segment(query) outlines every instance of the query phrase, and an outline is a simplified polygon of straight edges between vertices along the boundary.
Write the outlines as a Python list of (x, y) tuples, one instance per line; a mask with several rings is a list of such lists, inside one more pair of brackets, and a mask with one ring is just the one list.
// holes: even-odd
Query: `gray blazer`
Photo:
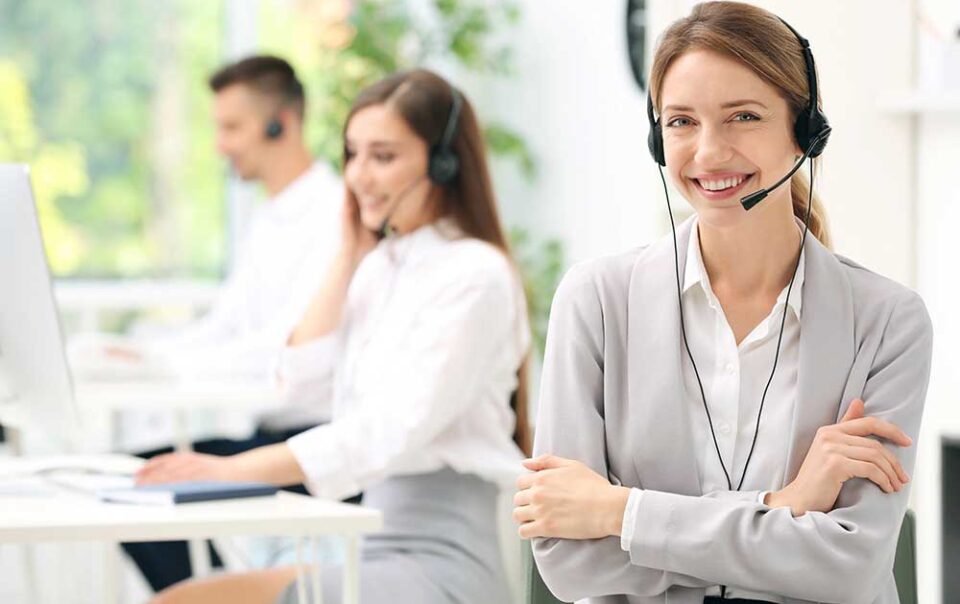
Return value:
[[(788, 602), (898, 603), (892, 568), (898, 530), (908, 502), (908, 488), (888, 495), (863, 478), (845, 482), (833, 511), (793, 517), (787, 508), (770, 508), (757, 502), (759, 491), (747, 475), (744, 492), (700, 492), (688, 407), (682, 404), (681, 345), (672, 242), (669, 236), (641, 249), (576, 265), (564, 278), (552, 303), (534, 450), (582, 461), (614, 483), (645, 489), (630, 553), (622, 552), (618, 536), (596, 540), (534, 539), (533, 551), (546, 585), (565, 602), (588, 597), (591, 604), (640, 603), (701, 604), (705, 587), (721, 584), (785, 596)], [(867, 414), (894, 422), (917, 441), (931, 363), (932, 325), (918, 294), (825, 249), (812, 235), (807, 238), (799, 359), (798, 396), (791, 428), (784, 486), (795, 478), (818, 428), (839, 421), (854, 398), (864, 399)], [(693, 219), (678, 227), (681, 276)], [(916, 444), (904, 449), (890, 446), (912, 476)]]

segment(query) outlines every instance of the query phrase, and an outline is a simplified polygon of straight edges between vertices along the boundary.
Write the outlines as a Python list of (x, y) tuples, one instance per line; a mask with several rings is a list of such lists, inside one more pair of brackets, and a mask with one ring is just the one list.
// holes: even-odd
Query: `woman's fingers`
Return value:
[(533, 506), (525, 505), (524, 506), (516, 507), (513, 512), (512, 516), (514, 521), (520, 524), (536, 520), (536, 515), (532, 507)]
[(847, 446), (845, 450), (845, 455), (850, 459), (870, 463), (878, 467), (884, 474), (894, 490), (898, 491), (902, 489), (903, 483), (893, 466), (888, 459), (875, 449), (867, 447)]
[(910, 481), (910, 477), (903, 468), (901, 462), (894, 453), (881, 443), (871, 438), (843, 434), (841, 443), (851, 446), (871, 448), (875, 450), (886, 459), (895, 472), (897, 477), (901, 483), (906, 483)]
[(897, 426), (890, 422), (874, 417), (865, 417), (836, 424), (836, 428), (846, 434), (850, 434), (856, 436), (866, 436), (873, 435), (881, 437), (891, 441), (900, 446), (910, 446), (913, 440)]
[(538, 521), (522, 523), (518, 529), (518, 535), (523, 539), (528, 539), (545, 536), (546, 534), (542, 522)]
[(526, 505), (531, 504), (532, 494), (530, 489), (519, 490), (515, 495), (514, 500), (514, 505), (518, 507)]
[(892, 493), (894, 490), (889, 478), (876, 464), (849, 458), (845, 460), (845, 468), (850, 478), (857, 477), (868, 479), (876, 484), (886, 493)]
[(199, 458), (190, 454), (172, 453), (155, 457), (147, 462), (136, 475), (135, 479), (138, 484), (175, 481), (189, 479), (195, 472)]
[(865, 414), (865, 408), (862, 399), (854, 399), (851, 403), (846, 412), (840, 422), (852, 421), (851, 420), (862, 418)]

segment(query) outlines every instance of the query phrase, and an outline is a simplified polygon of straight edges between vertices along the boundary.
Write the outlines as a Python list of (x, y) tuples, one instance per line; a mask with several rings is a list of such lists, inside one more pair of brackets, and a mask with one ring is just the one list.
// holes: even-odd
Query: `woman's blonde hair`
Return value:
[[(716, 1), (696, 4), (689, 15), (672, 24), (661, 37), (654, 56), (650, 79), (650, 94), (658, 114), (661, 106), (662, 84), (666, 73), (672, 62), (690, 50), (709, 50), (729, 57), (744, 65), (777, 90), (786, 101), (793, 120), (809, 108), (809, 87), (803, 50), (797, 38), (777, 16), (761, 8), (739, 2)], [(831, 247), (831, 239), (822, 202), (814, 193), (809, 222), (809, 231), (826, 247)], [(792, 178), (790, 184), (793, 213), (802, 220), (806, 213), (810, 184), (806, 176), (799, 171)], [(819, 159), (812, 160), (819, 171)]]

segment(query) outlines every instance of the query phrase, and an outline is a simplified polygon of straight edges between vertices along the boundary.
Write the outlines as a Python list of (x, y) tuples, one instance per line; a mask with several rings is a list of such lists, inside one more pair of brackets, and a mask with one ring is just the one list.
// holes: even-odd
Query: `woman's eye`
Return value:
[(735, 121), (756, 121), (760, 119), (757, 115), (747, 112), (738, 113), (734, 118)]
[(683, 117), (677, 117), (673, 118), (667, 122), (667, 127), (681, 127), (689, 125), (692, 123), (690, 119)]
[(388, 163), (395, 158), (395, 154), (391, 153), (378, 153), (373, 156), (376, 161), (380, 163)]

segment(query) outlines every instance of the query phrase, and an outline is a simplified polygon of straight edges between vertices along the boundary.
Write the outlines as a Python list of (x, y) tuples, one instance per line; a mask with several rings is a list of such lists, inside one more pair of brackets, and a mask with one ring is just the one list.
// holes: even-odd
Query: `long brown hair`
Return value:
[[(490, 243), (501, 251), (515, 267), (508, 241), (500, 220), (487, 162), (483, 138), (475, 113), (469, 101), (461, 93), (462, 107), (451, 147), (458, 157), (460, 164), (459, 173), (451, 183), (441, 186), (441, 215), (451, 216), (466, 235)], [(427, 70), (417, 69), (391, 75), (367, 87), (357, 96), (345, 121), (344, 132), (344, 146), (346, 126), (358, 111), (372, 105), (387, 105), (397, 112), (420, 138), (431, 148), (441, 140), (453, 102), (451, 85), (441, 77)], [(518, 372), (518, 386), (510, 402), (517, 418), (513, 440), (525, 454), (530, 454), (530, 429), (528, 417), (527, 360), (526, 354)], [(344, 147), (344, 163), (347, 156)]]
[[(658, 44), (651, 69), (650, 86), (651, 97), (658, 112), (661, 106), (662, 83), (669, 66), (681, 55), (692, 50), (709, 50), (729, 57), (744, 65), (777, 90), (786, 101), (793, 120), (809, 106), (809, 91), (806, 68), (801, 46), (795, 35), (773, 13), (749, 4), (729, 1), (716, 1), (696, 4), (688, 16), (675, 22), (666, 30)], [(831, 240), (823, 205), (818, 195), (814, 194), (809, 223), (809, 231), (826, 247), (831, 247)], [(810, 183), (805, 175), (798, 171), (792, 178), (790, 184), (791, 198), (794, 215), (802, 220), (806, 212)], [(815, 159), (813, 168), (819, 173), (819, 159)]]

